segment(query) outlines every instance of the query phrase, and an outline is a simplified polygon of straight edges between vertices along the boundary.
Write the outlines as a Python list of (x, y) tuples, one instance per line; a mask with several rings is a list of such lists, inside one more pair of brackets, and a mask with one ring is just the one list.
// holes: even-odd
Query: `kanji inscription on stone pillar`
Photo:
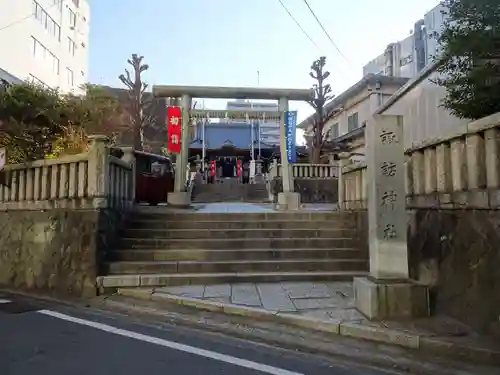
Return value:
[(367, 148), (368, 180), (369, 188), (368, 201), (370, 256), (370, 269), (372, 276), (379, 278), (408, 278), (408, 269), (406, 235), (407, 224), (404, 163), (403, 127), (402, 116), (375, 115), (373, 120), (367, 127)]

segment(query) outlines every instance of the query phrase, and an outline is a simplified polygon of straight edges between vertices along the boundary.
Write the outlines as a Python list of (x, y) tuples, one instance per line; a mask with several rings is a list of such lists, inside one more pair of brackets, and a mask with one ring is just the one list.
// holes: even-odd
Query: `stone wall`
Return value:
[(62, 296), (91, 296), (96, 294), (95, 283), (106, 248), (112, 246), (120, 226), (121, 215), (113, 210), (58, 210), (36, 211), (17, 210), (0, 213), (0, 284), (10, 288), (29, 290)]
[[(299, 192), (301, 196), (301, 203), (338, 203), (338, 181), (336, 178), (326, 179), (321, 179), (307, 178), (303, 179), (299, 178), (294, 178), (294, 186), (295, 192)], [(278, 193), (282, 192), (282, 182), (281, 178), (274, 178), (271, 183), (271, 190), (274, 196), (274, 200), (276, 203)]]
[(434, 313), (444, 313), (456, 318), (482, 332), (488, 331), (489, 325), (497, 323), (500, 316), (500, 210), (442, 210), (418, 209), (410, 211), (410, 223), (408, 239), (412, 277), (431, 285), (431, 307)]
[(354, 215), (355, 225), (355, 237), (358, 243), (357, 245), (360, 250), (363, 251), (367, 259), (369, 258), (369, 252), (368, 229), (368, 210), (351, 210), (348, 214)]

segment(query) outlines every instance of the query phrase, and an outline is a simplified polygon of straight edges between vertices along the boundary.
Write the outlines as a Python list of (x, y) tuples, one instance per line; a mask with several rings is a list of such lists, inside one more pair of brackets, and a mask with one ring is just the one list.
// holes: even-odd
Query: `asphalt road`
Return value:
[(0, 375), (37, 375), (41, 374), (60, 375), (97, 375), (106, 374), (135, 375), (176, 374), (203, 375), (228, 374), (249, 375), (265, 374), (286, 375), (383, 375), (394, 374), (385, 371), (303, 354), (193, 329), (164, 324), (138, 323), (134, 320), (122, 315), (85, 308), (77, 308), (58, 305), (42, 306), (31, 300), (0, 295)]

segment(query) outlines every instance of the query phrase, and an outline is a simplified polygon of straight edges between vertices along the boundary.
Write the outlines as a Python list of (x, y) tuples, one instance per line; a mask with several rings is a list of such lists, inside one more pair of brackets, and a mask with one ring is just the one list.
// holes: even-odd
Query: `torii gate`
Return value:
[(286, 149), (285, 118), (285, 112), (289, 110), (289, 100), (309, 101), (314, 98), (314, 89), (277, 89), (249, 87), (224, 87), (161, 85), (155, 85), (152, 89), (154, 97), (173, 98), (181, 98), (182, 115), (181, 134), (181, 153), (177, 156), (174, 192), (168, 194), (168, 201), (169, 205), (185, 207), (191, 203), (191, 199), (188, 193), (184, 191), (185, 173), (188, 161), (189, 143), (189, 128), (191, 120), (191, 111), (195, 112), (196, 116), (221, 111), (205, 110), (191, 110), (192, 98), (237, 99), (254, 99), (279, 100), (279, 113), (273, 114), (280, 117), (280, 149), (282, 168), (283, 192), (278, 195), (278, 202), (280, 207), (296, 211), (300, 206), (300, 194), (294, 191), (293, 176), (288, 161)]

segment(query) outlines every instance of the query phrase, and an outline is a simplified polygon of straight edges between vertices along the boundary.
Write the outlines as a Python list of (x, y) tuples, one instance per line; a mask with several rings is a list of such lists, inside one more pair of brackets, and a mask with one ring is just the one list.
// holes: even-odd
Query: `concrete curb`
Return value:
[(128, 297), (159, 302), (167, 302), (207, 311), (216, 312), (274, 322), (343, 336), (398, 346), (411, 349), (417, 349), (430, 354), (443, 356), (490, 365), (500, 365), (500, 350), (484, 348), (456, 343), (433, 337), (429, 337), (397, 330), (335, 321), (323, 321), (302, 316), (237, 305), (202, 300), (195, 298), (185, 297), (169, 294), (154, 294), (152, 289), (119, 289), (117, 294)]

